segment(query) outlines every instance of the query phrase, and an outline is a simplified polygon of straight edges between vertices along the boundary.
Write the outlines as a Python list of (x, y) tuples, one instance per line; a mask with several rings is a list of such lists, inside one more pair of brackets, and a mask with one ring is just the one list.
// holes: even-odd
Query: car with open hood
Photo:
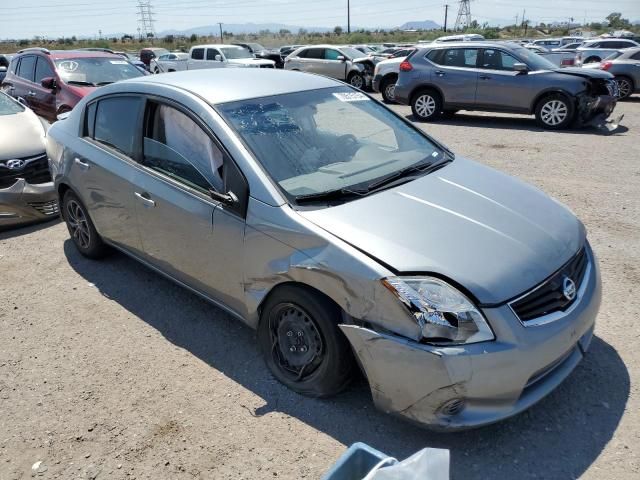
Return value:
[(29, 109), (5, 93), (0, 92), (0, 230), (18, 225), (54, 218), (58, 215), (57, 199), (49, 169), (45, 148), (45, 136), (49, 126), (47, 122), (39, 118)]
[(257, 331), (257, 341), (269, 369), (278, 380), (300, 394), (324, 398), (345, 389), (360, 364), (370, 384), (374, 402), (381, 409), (429, 426), (448, 429), (475, 427), (516, 415), (544, 397), (562, 382), (583, 358), (591, 339), (601, 294), (598, 266), (582, 223), (565, 207), (536, 188), (483, 165), (461, 157), (376, 100), (350, 86), (327, 77), (273, 69), (222, 69), (151, 76), (110, 85), (85, 98), (66, 119), (51, 126), (47, 146), (63, 216), (76, 249), (88, 258), (99, 258), (114, 247), (224, 309)]
[(540, 126), (547, 129), (564, 129), (574, 123), (604, 126), (615, 107), (619, 88), (612, 75), (603, 71), (569, 67), (560, 68), (539, 55), (517, 44), (509, 42), (500, 43), (484, 42), (461, 43), (432, 45), (414, 50), (399, 67), (400, 73), (393, 92), (395, 101), (411, 106), (414, 116), (420, 120), (434, 120), (444, 115), (450, 115), (461, 109), (532, 114)]

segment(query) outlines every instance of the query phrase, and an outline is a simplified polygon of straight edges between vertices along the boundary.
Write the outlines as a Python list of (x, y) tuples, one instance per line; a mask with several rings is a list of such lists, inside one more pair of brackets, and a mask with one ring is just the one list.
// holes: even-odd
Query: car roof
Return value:
[(194, 48), (219, 48), (223, 47), (234, 48), (245, 48), (241, 46), (236, 44), (201, 44), (199, 45), (194, 45), (190, 48), (196, 49)]
[(120, 86), (125, 90), (129, 84), (159, 84), (177, 88), (187, 91), (200, 97), (212, 105), (255, 98), (334, 87), (343, 86), (344, 83), (319, 75), (276, 69), (230, 68), (220, 68), (218, 69), (206, 69), (185, 71), (139, 77), (118, 82), (112, 86)]
[(49, 57), (55, 60), (59, 59), (80, 58), (94, 58), (99, 57), (112, 58), (116, 57), (121, 60), (120, 55), (100, 51), (80, 50), (52, 50), (47, 53), (36, 50), (26, 50), (20, 53), (21, 55), (36, 54), (40, 54), (44, 56)]
[(498, 48), (502, 47), (513, 48), (522, 48), (521, 45), (514, 42), (502, 42), (480, 41), (461, 41), (457, 42), (446, 42), (425, 44), (415, 47), (424, 50), (437, 48), (442, 49), (454, 47), (459, 47), (472, 48), (476, 47), (487, 48)]

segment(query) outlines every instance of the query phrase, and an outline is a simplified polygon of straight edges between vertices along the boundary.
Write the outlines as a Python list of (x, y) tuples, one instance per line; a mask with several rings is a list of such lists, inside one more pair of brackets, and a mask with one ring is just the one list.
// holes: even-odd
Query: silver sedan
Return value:
[(433, 428), (460, 429), (492, 423), (521, 412), (548, 394), (570, 374), (588, 350), (600, 301), (599, 271), (582, 223), (566, 208), (535, 188), (472, 161), (461, 158), (380, 103), (352, 87), (326, 77), (279, 70), (221, 69), (140, 78), (104, 87), (82, 100), (68, 118), (52, 126), (48, 146), (56, 187), (71, 237), (82, 255), (98, 259), (114, 247), (200, 295), (257, 330), (258, 343), (269, 369), (278, 380), (300, 394), (325, 398), (344, 390), (360, 364), (369, 380), (374, 402), (379, 408)]

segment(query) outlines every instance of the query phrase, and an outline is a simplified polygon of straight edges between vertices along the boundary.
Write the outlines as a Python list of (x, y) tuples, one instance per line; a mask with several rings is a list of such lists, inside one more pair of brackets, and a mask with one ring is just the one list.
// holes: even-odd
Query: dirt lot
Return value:
[[(118, 253), (99, 263), (81, 258), (69, 240), (63, 223), (53, 223), (0, 234), (0, 480), (31, 478), (33, 463), (40, 461), (41, 478), (158, 479), (207, 479), (318, 478), (352, 442), (363, 441), (400, 459), (425, 446), (451, 449), (452, 478), (640, 479), (640, 355), (636, 347), (640, 340), (640, 141), (640, 97), (617, 107), (626, 117), (618, 133), (606, 136), (593, 131), (556, 133), (540, 131), (529, 117), (461, 113), (451, 120), (422, 126), (457, 152), (531, 182), (568, 205), (586, 224), (603, 272), (604, 298), (590, 355), (558, 390), (526, 413), (495, 426), (459, 434), (433, 434), (377, 412), (362, 380), (336, 399), (321, 401), (297, 396), (272, 379), (257, 352), (254, 333), (215, 308)], [(409, 107), (396, 107), (402, 114), (409, 115)]]

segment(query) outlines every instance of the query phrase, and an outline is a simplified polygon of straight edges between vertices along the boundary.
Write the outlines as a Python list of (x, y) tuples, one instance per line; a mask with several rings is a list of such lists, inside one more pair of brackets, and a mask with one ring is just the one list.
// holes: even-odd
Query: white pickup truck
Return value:
[(168, 72), (201, 69), (233, 67), (275, 68), (275, 62), (271, 60), (261, 59), (256, 58), (246, 49), (239, 46), (223, 44), (213, 44), (209, 45), (199, 45), (191, 47), (188, 56), (174, 59), (157, 62), (160, 72)]

